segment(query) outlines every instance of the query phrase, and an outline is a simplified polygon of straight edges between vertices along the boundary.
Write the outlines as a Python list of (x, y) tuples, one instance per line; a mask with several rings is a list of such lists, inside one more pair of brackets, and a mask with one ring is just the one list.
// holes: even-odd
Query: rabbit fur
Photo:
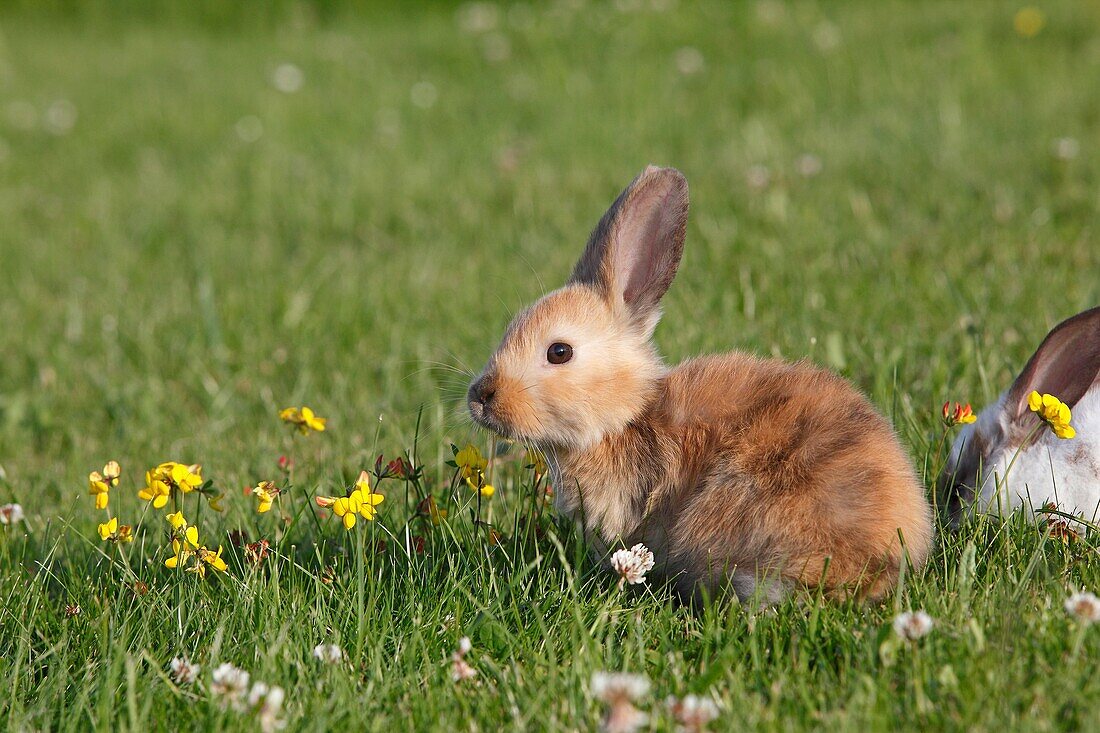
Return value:
[[(660, 358), (651, 338), (660, 316), (660, 301), (677, 271), (684, 245), (688, 204), (688, 185), (678, 170), (650, 166), (626, 188), (597, 225), (569, 281), (516, 317), (467, 395), (471, 415), (481, 426), (540, 448), (551, 464), (556, 510), (575, 521), (604, 562), (614, 547), (642, 542), (656, 554), (655, 574), (673, 582), (682, 595), (693, 599), (731, 589), (743, 600), (754, 595), (773, 602), (795, 587), (818, 589), (831, 596), (881, 597), (895, 585), (905, 562), (918, 566), (927, 558), (932, 535), (930, 507), (910, 462), (887, 421), (845, 380), (817, 367), (736, 353), (692, 358), (670, 369)], [(553, 350), (572, 354), (565, 363), (552, 363)]]

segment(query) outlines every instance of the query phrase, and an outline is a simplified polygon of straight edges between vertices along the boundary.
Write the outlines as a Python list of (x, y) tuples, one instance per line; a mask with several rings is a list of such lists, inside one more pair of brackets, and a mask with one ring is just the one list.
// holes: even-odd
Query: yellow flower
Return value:
[(180, 510), (174, 513), (166, 515), (166, 519), (175, 531), (185, 530), (187, 523)]
[[(183, 538), (176, 537), (172, 541), (173, 556), (165, 560), (165, 565), (170, 568), (176, 568), (186, 563), (187, 559), (199, 549), (198, 529), (194, 526), (187, 526), (180, 534)], [(177, 531), (180, 529), (173, 520), (169, 520)], [(168, 515), (174, 517), (179, 515), (178, 511), (175, 515)]]
[(93, 472), (89, 474), (89, 494), (95, 498), (96, 509), (106, 509), (108, 504), (109, 496), (109, 486), (103, 479), (99, 472)]
[(171, 492), (167, 483), (159, 478), (155, 478), (151, 472), (147, 472), (146, 476), (147, 486), (138, 492), (138, 496), (143, 500), (151, 502), (156, 509), (163, 508), (167, 503)]
[(117, 461), (109, 461), (103, 468), (102, 472), (104, 480), (111, 486), (117, 486), (121, 473), (121, 468)]
[(1018, 35), (1025, 38), (1032, 38), (1042, 31), (1046, 23), (1046, 17), (1042, 10), (1033, 6), (1027, 6), (1020, 9), (1015, 15), (1013, 19), (1014, 28)]
[(227, 565), (221, 557), (223, 548), (219, 546), (216, 552), (210, 550), (204, 547), (198, 549), (198, 553), (201, 559), (216, 570), (223, 572), (227, 572)]
[(172, 463), (168, 469), (170, 481), (184, 493), (188, 493), (202, 486), (203, 482), (201, 474), (201, 465), (195, 464), (189, 466), (177, 463)]
[(359, 495), (355, 500), (358, 502), (358, 511), (367, 520), (372, 521), (377, 513), (376, 506), (384, 500), (384, 495), (375, 493), (365, 493), (357, 490), (352, 493), (352, 497)]
[(98, 532), (102, 540), (106, 541), (118, 531), (118, 520), (116, 516), (107, 522), (98, 525)]
[(495, 492), (495, 488), (484, 481), (484, 476), (479, 472), (475, 477), (466, 479), (467, 485), (474, 491), (479, 491), (483, 498), (491, 498)]
[(173, 556), (166, 559), (165, 566), (171, 568), (176, 568), (185, 562), (190, 553), (183, 544), (178, 540), (173, 540), (172, 543)]
[(371, 492), (368, 472), (363, 471), (358, 478), (352, 491), (347, 497), (314, 497), (319, 507), (331, 507), (334, 514), (341, 518), (345, 529), (349, 530), (353, 528), (359, 515), (369, 521), (373, 520), (377, 512), (376, 506), (384, 500), (384, 495)]
[(198, 464), (187, 465), (175, 462), (165, 462), (146, 472), (146, 487), (141, 490), (138, 495), (141, 499), (152, 502), (154, 508), (160, 509), (166, 505), (173, 490), (177, 490), (185, 494), (200, 488), (203, 484), (201, 472), (202, 467)]
[(966, 406), (956, 402), (952, 411), (950, 402), (945, 402), (942, 409), (941, 413), (944, 424), (948, 427), (960, 424), (969, 424), (974, 422), (978, 419), (973, 413), (971, 405), (967, 402)]
[(469, 444), (455, 454), (455, 462), (468, 486), (475, 491), (480, 491), (481, 495), (486, 498), (491, 497), (496, 490), (485, 481), (484, 471), (488, 464), (487, 459), (482, 456), (480, 452), (475, 446)]
[(1062, 424), (1064, 425), (1053, 425), (1052, 430), (1057, 437), (1061, 439), (1073, 439), (1076, 435), (1076, 431), (1074, 427)]
[(324, 432), (326, 425), (326, 419), (315, 415), (313, 411), (308, 407), (301, 407), (301, 418), (306, 428), (319, 432)]
[(354, 489), (349, 497), (356, 505), (357, 510), (366, 520), (372, 520), (378, 511), (374, 508), (384, 500), (384, 495), (372, 492), (370, 486), (370, 477), (367, 471), (362, 471), (357, 480)]
[(294, 407), (285, 408), (279, 412), (279, 418), (288, 423), (297, 427), (301, 433), (306, 434), (311, 431), (322, 432), (326, 430), (326, 419), (316, 415), (311, 408), (304, 406), (300, 408)]
[(345, 529), (349, 530), (353, 528), (356, 522), (356, 516), (357, 508), (352, 506), (348, 497), (335, 498), (332, 506), (333, 512), (342, 519)]
[(455, 456), (455, 462), (462, 473), (462, 477), (467, 480), (473, 477), (477, 473), (484, 471), (487, 466), (487, 460), (483, 457), (478, 448), (469, 443), (466, 447), (459, 451)]
[(98, 531), (99, 535), (103, 541), (109, 541), (119, 543), (127, 543), (133, 541), (132, 528), (128, 525), (119, 525), (117, 517), (113, 517), (106, 522), (98, 525)]
[(198, 548), (199, 544), (198, 530), (196, 526), (192, 525), (185, 528), (182, 534), (184, 542), (184, 545), (187, 549), (194, 550)]
[(1032, 391), (1028, 398), (1028, 405), (1031, 411), (1036, 412), (1058, 438), (1063, 439), (1072, 439), (1076, 434), (1075, 428), (1070, 425), (1071, 413), (1070, 407), (1051, 394), (1040, 394), (1036, 391)]
[(118, 484), (121, 471), (119, 464), (114, 461), (110, 461), (103, 467), (102, 472), (94, 471), (89, 474), (89, 495), (95, 496), (96, 509), (104, 509), (108, 506), (109, 490)]
[(269, 481), (262, 481), (250, 491), (257, 498), (259, 503), (257, 509), (258, 513), (265, 513), (270, 510), (276, 497), (280, 492), (273, 482)]

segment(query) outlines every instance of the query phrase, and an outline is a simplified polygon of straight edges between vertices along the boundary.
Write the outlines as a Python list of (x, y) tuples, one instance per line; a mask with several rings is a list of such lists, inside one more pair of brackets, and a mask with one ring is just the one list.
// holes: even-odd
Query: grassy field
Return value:
[[(510, 5), (413, 4), (398, 11), (284, 3), (270, 13), (197, 2), (190, 18), (175, 6), (132, 4), (12, 3), (0, 13), (0, 502), (20, 502), (27, 521), (0, 529), (0, 727), (8, 730), (250, 730), (265, 721), (221, 704), (209, 674), (226, 661), (287, 692), (282, 716), (292, 730), (593, 730), (603, 711), (589, 686), (593, 672), (623, 670), (648, 676), (651, 730), (673, 730), (666, 696), (713, 695), (722, 713), (712, 730), (1096, 730), (1100, 724), (1100, 628), (1077, 628), (1061, 608), (1070, 591), (1100, 588), (1096, 538), (1063, 546), (1026, 518), (975, 520), (941, 541), (932, 561), (881, 605), (831, 604), (801, 597), (760, 613), (723, 601), (694, 616), (657, 587), (623, 591), (588, 560), (581, 542), (543, 510), (519, 450), (504, 451), (490, 466), (497, 494), (480, 509), (500, 537), (475, 522), (472, 492), (453, 487), (450, 443), (493, 447), (462, 412), (467, 370), (479, 369), (514, 311), (564, 279), (595, 221), (625, 183), (650, 161), (682, 168), (693, 187), (686, 256), (656, 338), (668, 360), (733, 348), (816, 361), (849, 376), (889, 415), (930, 485), (938, 465), (939, 405), (948, 398), (984, 405), (1003, 389), (1052, 324), (1100, 300), (1100, 8), (1094, 2), (1042, 2), (1042, 28), (1013, 27), (1019, 3), (621, 1)], [(197, 463), (223, 497), (220, 515), (192, 493), (182, 506), (209, 545), (224, 545), (229, 572), (205, 577), (167, 569), (167, 523), (136, 496), (147, 468), (168, 460)], [(382, 480), (380, 516), (347, 532), (309, 502), (313, 495), (341, 495), (378, 455), (414, 457), (423, 481)], [(124, 468), (109, 511), (135, 527), (135, 543), (101, 543), (86, 476), (111, 459)], [(933, 633), (913, 645), (893, 639), (892, 617), (912, 607), (935, 618)], [(324, 434), (291, 435), (277, 411), (305, 403), (329, 420)], [(477, 679), (452, 682), (448, 657), (467, 635)], [(287, 490), (264, 515), (242, 488), (270, 478)], [(167, 665), (181, 655), (203, 666), (198, 684), (175, 685)], [(426, 491), (450, 514), (437, 528), (414, 509)], [(256, 568), (237, 543), (268, 539), (273, 553)], [(329, 666), (311, 657), (318, 643), (338, 643), (348, 660)], [(275, 464), (281, 454), (295, 460), (289, 478)]]

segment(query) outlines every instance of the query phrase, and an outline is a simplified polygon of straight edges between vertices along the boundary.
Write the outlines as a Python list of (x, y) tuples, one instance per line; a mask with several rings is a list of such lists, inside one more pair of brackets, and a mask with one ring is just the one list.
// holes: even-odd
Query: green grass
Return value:
[[(514, 311), (565, 278), (591, 227), (621, 187), (649, 161), (681, 167), (693, 187), (687, 251), (656, 339), (669, 360), (732, 348), (818, 361), (854, 380), (890, 417), (931, 484), (940, 404), (948, 398), (983, 404), (997, 396), (1054, 322), (1100, 301), (1100, 12), (1093, 3), (1042, 2), (1048, 25), (1032, 40), (1013, 32), (1014, 3), (688, 3), (624, 13), (608, 2), (503, 7), (494, 31), (465, 32), (449, 4), (394, 10), (285, 3), (269, 14), (200, 3), (193, 18), (93, 3), (14, 4), (0, 13), (0, 458), (0, 501), (20, 501), (29, 521), (0, 533), (0, 726), (10, 730), (211, 730), (255, 727), (205, 693), (211, 669), (226, 660), (285, 690), (291, 729), (590, 730), (600, 719), (587, 685), (594, 670), (630, 670), (652, 678), (653, 729), (671, 730), (665, 696), (710, 692), (723, 707), (717, 730), (1092, 730), (1100, 723), (1100, 628), (1078, 637), (1061, 604), (1072, 588), (1100, 589), (1100, 561), (1087, 542), (1065, 549), (1023, 518), (976, 521), (942, 542), (928, 565), (881, 605), (830, 604), (800, 597), (761, 614), (724, 601), (694, 616), (658, 588), (625, 593), (596, 569), (573, 534), (547, 517), (520, 525), (534, 502), (515, 451), (496, 463), (492, 519), (505, 538), (495, 547), (471, 523), (469, 491), (448, 492), (450, 442), (489, 445), (462, 414), (463, 369), (478, 369)], [(165, 460), (198, 462), (226, 495), (224, 515), (196, 512), (206, 539), (228, 545), (227, 531), (278, 540), (277, 556), (253, 572), (232, 546), (229, 576), (205, 581), (166, 570), (162, 513), (148, 512), (125, 557), (99, 541), (85, 476), (111, 458), (126, 472), (111, 505), (125, 523), (143, 516), (135, 493), (144, 469)], [(315, 524), (306, 497), (341, 492), (361, 469), (415, 448), (429, 488), (452, 514), (442, 529), (414, 520), (408, 532), (427, 536), (427, 555), (406, 554), (403, 534), (414, 503), (401, 482), (387, 480), (381, 521), (346, 534), (330, 521)], [(279, 476), (274, 460), (289, 450), (297, 461), (288, 524), (255, 511), (240, 487)], [(934, 632), (911, 649), (888, 642), (895, 611), (923, 607), (937, 619)], [(305, 402), (330, 419), (329, 432), (289, 441), (276, 410)], [(451, 683), (446, 660), (462, 635), (472, 638), (480, 685)], [(178, 688), (167, 680), (167, 661), (182, 653), (204, 666), (202, 686)], [(349, 665), (324, 669), (310, 654), (325, 639), (347, 649)], [(300, 92), (277, 92), (271, 74), (284, 62), (303, 70)], [(687, 46), (702, 54), (702, 70), (681, 74), (676, 54)], [(1056, 139), (1079, 142), (1075, 158), (1055, 156)], [(816, 176), (799, 173), (802, 155), (821, 161)]]

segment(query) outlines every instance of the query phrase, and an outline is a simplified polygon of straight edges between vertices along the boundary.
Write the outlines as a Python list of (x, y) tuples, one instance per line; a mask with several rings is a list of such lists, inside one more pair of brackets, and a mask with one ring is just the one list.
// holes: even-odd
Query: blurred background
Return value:
[(671, 0), (560, 0), (544, 3), (169, 2), (8, 0), (0, 9), (0, 457), (10, 493), (33, 510), (84, 491), (84, 475), (112, 457), (137, 470), (164, 460), (197, 461), (226, 484), (245, 484), (268, 470), (282, 438), (275, 410), (304, 402), (332, 420), (324, 449), (336, 474), (411, 445), (419, 411), (426, 460), (473, 434), (460, 409), (467, 371), (479, 369), (514, 311), (563, 281), (594, 223), (619, 191), (648, 162), (682, 168), (693, 190), (686, 257), (656, 337), (669, 360), (729, 348), (815, 360), (856, 380), (895, 421), (915, 455), (923, 452), (939, 404), (948, 398), (983, 404), (1005, 387), (1051, 325), (1100, 301), (1100, 4), (1093, 2), (690, 2)]

